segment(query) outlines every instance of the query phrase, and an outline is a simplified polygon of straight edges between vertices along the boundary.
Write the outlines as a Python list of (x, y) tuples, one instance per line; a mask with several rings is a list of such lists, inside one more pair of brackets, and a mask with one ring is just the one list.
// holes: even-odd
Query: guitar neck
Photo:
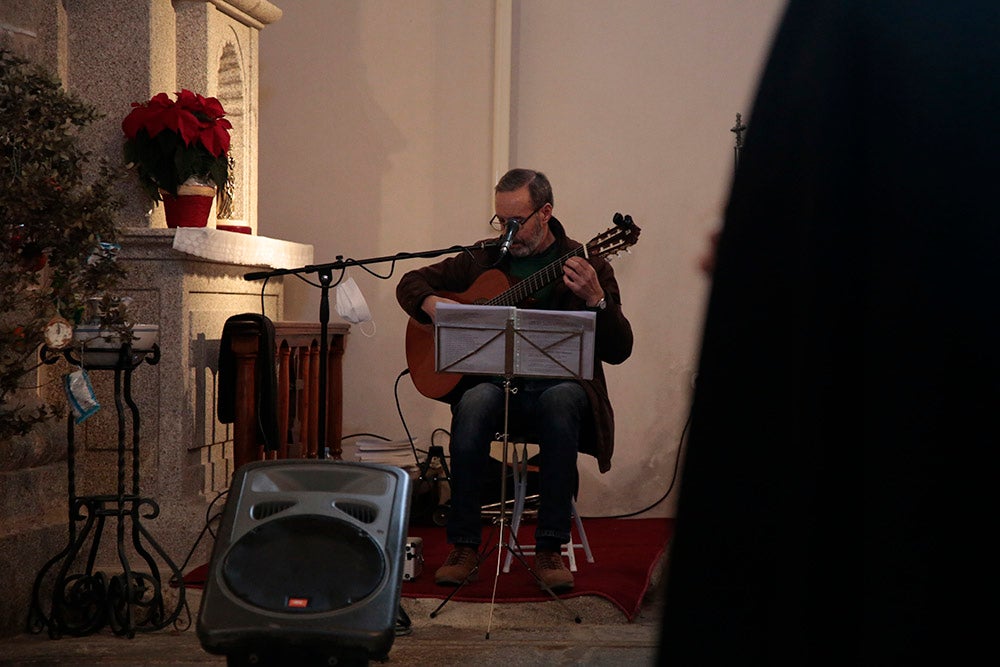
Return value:
[(524, 279), (518, 282), (508, 289), (495, 297), (485, 302), (485, 305), (504, 306), (515, 306), (523, 301), (533, 294), (561, 277), (563, 266), (567, 259), (574, 256), (586, 257), (586, 245), (575, 249)]

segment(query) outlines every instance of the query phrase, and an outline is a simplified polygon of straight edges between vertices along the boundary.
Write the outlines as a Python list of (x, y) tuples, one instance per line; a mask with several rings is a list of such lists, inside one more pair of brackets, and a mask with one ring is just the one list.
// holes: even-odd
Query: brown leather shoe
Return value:
[(455, 545), (444, 563), (435, 573), (435, 583), (439, 585), (457, 586), (467, 581), (471, 582), (476, 580), (478, 574), (474, 572), (479, 563), (479, 559), (477, 549), (469, 546)]
[(571, 590), (574, 585), (573, 575), (565, 566), (560, 552), (539, 551), (535, 557), (535, 569), (540, 579), (548, 588), (557, 593)]

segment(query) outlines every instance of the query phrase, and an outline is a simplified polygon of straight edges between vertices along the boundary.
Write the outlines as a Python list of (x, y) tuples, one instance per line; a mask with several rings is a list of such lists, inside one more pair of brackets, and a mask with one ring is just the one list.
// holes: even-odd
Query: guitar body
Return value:
[[(429, 398), (441, 400), (455, 388), (464, 376), (460, 373), (436, 372), (435, 355), (434, 328), (433, 324), (424, 324), (410, 317), (407, 325), (405, 341), (406, 357), (412, 381), (420, 393)], [(463, 304), (474, 304), (486, 301), (502, 293), (510, 287), (510, 283), (506, 275), (498, 270), (488, 270), (479, 276), (467, 290), (458, 294), (442, 292), (439, 296), (451, 299)]]

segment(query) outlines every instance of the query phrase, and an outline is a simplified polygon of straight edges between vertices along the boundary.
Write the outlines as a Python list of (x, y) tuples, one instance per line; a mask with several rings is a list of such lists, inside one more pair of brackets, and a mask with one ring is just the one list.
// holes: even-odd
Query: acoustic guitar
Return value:
[[(616, 213), (614, 217), (615, 226), (595, 237), (588, 243), (571, 251), (523, 280), (511, 284), (507, 275), (493, 268), (478, 276), (469, 288), (460, 293), (442, 292), (438, 295), (466, 305), (473, 304), (503, 306), (517, 306), (539, 290), (562, 277), (564, 262), (572, 256), (610, 258), (635, 244), (641, 231), (629, 216)], [(435, 365), (434, 326), (409, 318), (405, 339), (407, 364), (413, 383), (421, 394), (431, 399), (443, 399), (456, 387), (463, 377), (462, 373), (438, 372)]]

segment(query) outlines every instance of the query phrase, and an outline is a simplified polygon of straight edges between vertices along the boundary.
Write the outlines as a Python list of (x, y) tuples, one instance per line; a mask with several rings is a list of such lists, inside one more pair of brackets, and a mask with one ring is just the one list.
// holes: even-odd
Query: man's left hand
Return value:
[(585, 301), (587, 307), (594, 307), (604, 296), (604, 292), (599, 282), (596, 272), (591, 264), (586, 259), (574, 256), (567, 259), (563, 267), (564, 274), (563, 279), (567, 287), (576, 295)]

